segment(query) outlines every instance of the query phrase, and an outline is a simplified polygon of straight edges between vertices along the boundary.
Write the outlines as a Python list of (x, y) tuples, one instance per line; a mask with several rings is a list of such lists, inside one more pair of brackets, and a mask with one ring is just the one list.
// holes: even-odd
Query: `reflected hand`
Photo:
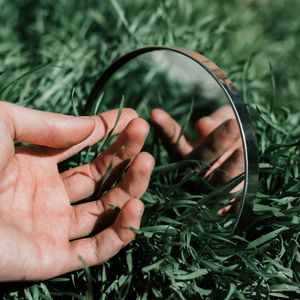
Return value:
[[(0, 102), (0, 254), (0, 280), (40, 280), (50, 278), (83, 267), (83, 261), (89, 266), (100, 264), (111, 258), (135, 237), (130, 227), (139, 227), (144, 205), (139, 199), (146, 190), (154, 164), (152, 156), (147, 153), (139, 153), (149, 130), (148, 124), (143, 119), (137, 119), (136, 113), (130, 109), (124, 109), (114, 133), (121, 133), (116, 141), (90, 164), (77, 167), (59, 174), (57, 164), (80, 151), (104, 138), (114, 125), (119, 110), (112, 110), (93, 117), (74, 117), (28, 109), (4, 102)], [(99, 200), (75, 205), (71, 204), (93, 195), (112, 160), (113, 170), (119, 170), (124, 162), (132, 161), (124, 177)], [(14, 147), (15, 140), (30, 143), (28, 146)], [(110, 202), (121, 209), (118, 214), (111, 208)]]
[[(159, 108), (152, 111), (152, 120), (157, 124), (161, 138), (168, 149), (172, 149), (181, 159), (194, 159), (201, 160), (203, 163), (211, 165), (210, 170), (204, 175), (209, 178), (210, 182), (217, 186), (229, 181), (244, 172), (244, 158), (240, 133), (234, 114), (230, 106), (224, 106), (219, 109), (209, 116), (203, 117), (197, 120), (195, 124), (195, 129), (197, 136), (196, 141), (191, 141), (186, 134), (183, 134), (177, 144), (176, 150), (174, 147), (181, 132), (181, 126), (167, 113)], [(222, 171), (213, 172), (217, 169)]]

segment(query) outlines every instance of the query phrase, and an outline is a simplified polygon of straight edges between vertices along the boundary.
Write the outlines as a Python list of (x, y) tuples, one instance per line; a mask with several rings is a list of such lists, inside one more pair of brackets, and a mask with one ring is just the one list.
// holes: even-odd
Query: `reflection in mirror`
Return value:
[(125, 107), (134, 108), (140, 116), (151, 123), (152, 129), (145, 143), (144, 150), (149, 152), (156, 158), (156, 165), (148, 191), (144, 197), (144, 201), (148, 207), (156, 206), (156, 214), (149, 218), (146, 225), (162, 224), (158, 213), (164, 211), (168, 218), (172, 218), (172, 214), (177, 216), (189, 215), (191, 219), (199, 219), (203, 230), (210, 229), (214, 226), (219, 226), (223, 229), (232, 229), (235, 224), (240, 207), (239, 200), (243, 191), (244, 157), (240, 130), (230, 103), (225, 93), (210, 73), (197, 63), (184, 55), (166, 50), (160, 50), (141, 55), (125, 64), (107, 81), (94, 105), (94, 114), (118, 107), (123, 99)]

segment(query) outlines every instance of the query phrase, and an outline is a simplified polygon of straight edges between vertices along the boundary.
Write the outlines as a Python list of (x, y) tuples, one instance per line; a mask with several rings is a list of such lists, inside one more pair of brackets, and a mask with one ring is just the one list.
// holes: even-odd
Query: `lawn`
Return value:
[[(165, 175), (155, 170), (149, 189), (143, 198), (146, 208), (142, 225), (148, 229), (138, 234), (136, 240), (110, 261), (100, 266), (76, 272), (43, 282), (20, 287), (15, 284), (6, 289), (2, 285), (4, 299), (168, 299), (300, 299), (300, 254), (299, 250), (300, 210), (300, 83), (300, 38), (300, 2), (295, 0), (243, 0), (214, 1), (196, 0), (172, 0), (150, 1), (142, 0), (70, 1), (0, 0), (0, 99), (38, 109), (70, 114), (83, 110), (86, 98), (103, 70), (120, 55), (138, 47), (157, 44), (187, 48), (199, 52), (212, 60), (227, 73), (244, 98), (251, 115), (259, 146), (260, 176), (257, 196), (254, 201), (253, 212), (255, 217), (246, 235), (240, 236), (223, 231), (217, 224), (208, 230), (199, 219), (190, 217), (194, 201), (186, 201), (186, 209), (180, 216), (169, 218), (171, 209), (182, 204), (176, 195), (181, 197), (180, 188), (170, 195), (156, 192), (168, 190), (168, 182), (161, 179)], [(85, 159), (85, 155), (78, 155), (61, 168), (81, 164)]]

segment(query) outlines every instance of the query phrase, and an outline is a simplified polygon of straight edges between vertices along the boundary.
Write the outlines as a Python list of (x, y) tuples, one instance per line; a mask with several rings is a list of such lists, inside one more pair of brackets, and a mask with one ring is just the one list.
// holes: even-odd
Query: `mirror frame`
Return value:
[(85, 112), (90, 111), (98, 98), (103, 88), (108, 81), (119, 69), (130, 61), (139, 56), (149, 52), (158, 51), (162, 50), (175, 52), (191, 59), (207, 71), (216, 81), (226, 96), (233, 110), (240, 129), (244, 153), (245, 179), (243, 192), (241, 198), (241, 206), (233, 230), (234, 233), (242, 234), (247, 231), (247, 227), (250, 223), (252, 219), (252, 214), (253, 200), (256, 195), (258, 183), (258, 158), (257, 143), (254, 131), (252, 127), (249, 113), (243, 100), (233, 85), (231, 81), (220, 68), (208, 59), (196, 52), (187, 49), (164, 46), (146, 46), (148, 47), (139, 48), (124, 55), (119, 58), (106, 69), (97, 81), (87, 99), (84, 109)]

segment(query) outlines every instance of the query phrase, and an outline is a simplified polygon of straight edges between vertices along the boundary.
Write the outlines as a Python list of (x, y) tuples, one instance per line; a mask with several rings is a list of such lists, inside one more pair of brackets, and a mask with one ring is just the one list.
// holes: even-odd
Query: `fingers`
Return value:
[(173, 150), (178, 153), (182, 158), (192, 151), (192, 146), (187, 137), (183, 134), (180, 139), (175, 150), (174, 147), (180, 135), (181, 131), (181, 127), (169, 114), (164, 111), (160, 109), (153, 109), (151, 115), (153, 121), (157, 124), (159, 129), (159, 133), (165, 145), (168, 150)]
[[(231, 155), (212, 175), (211, 182), (214, 186), (220, 186), (240, 175), (245, 172), (244, 159), (244, 155), (242, 150), (238, 147)], [(237, 198), (234, 198), (229, 201), (233, 203), (220, 209), (218, 212), (219, 215), (226, 215), (226, 214), (239, 212), (240, 207), (240, 203)], [(234, 187), (231, 191), (231, 193), (237, 193), (243, 190), (244, 186), (244, 180)]]
[(232, 107), (229, 105), (226, 105), (222, 106), (211, 114), (211, 117), (215, 120), (221, 120), (221, 122), (222, 122), (228, 119), (234, 118), (235, 115), (234, 114)]
[(197, 120), (194, 127), (197, 134), (198, 140), (197, 139), (198, 144), (202, 143), (205, 138), (217, 127), (223, 122), (220, 120), (215, 120), (210, 116), (205, 116), (207, 117), (202, 117)]
[[(105, 112), (96, 116), (84, 117), (77, 117), (47, 112), (40, 111), (22, 107), (14, 104), (0, 101), (0, 118), (5, 124), (10, 135), (10, 141), (6, 140), (6, 145), (12, 141), (19, 141), (55, 148), (64, 148), (47, 153), (52, 156), (56, 156), (59, 162), (77, 153), (86, 147), (94, 144), (106, 136), (113, 127), (118, 114), (118, 109)], [(130, 109), (123, 109), (121, 116), (114, 133), (118, 134), (125, 128), (129, 121), (137, 117), (136, 111)]]
[[(115, 109), (99, 114), (99, 115), (88, 117), (93, 119), (95, 123), (94, 129), (88, 137), (84, 139), (79, 143), (66, 149), (58, 150), (54, 150), (51, 155), (54, 156), (57, 162), (60, 162), (74, 155), (79, 152), (85, 148), (93, 145), (101, 140), (107, 136), (114, 126), (118, 115), (119, 109)], [(118, 134), (123, 131), (130, 121), (138, 117), (136, 112), (133, 109), (123, 108), (121, 116), (113, 132), (114, 135)], [(76, 135), (76, 131), (73, 130), (71, 134)]]
[(89, 266), (97, 265), (103, 263), (115, 255), (124, 247), (134, 239), (135, 234), (131, 229), (131, 227), (135, 228), (139, 228), (144, 207), (143, 203), (137, 199), (130, 199), (121, 210), (115, 221), (112, 225), (91, 238), (86, 238), (74, 241), (70, 243), (70, 252), (67, 256), (65, 268), (64, 272), (68, 272), (74, 270), (82, 268), (83, 266), (80, 258)]
[(128, 125), (115, 142), (90, 164), (71, 169), (61, 174), (61, 177), (63, 181), (71, 202), (74, 202), (88, 197), (94, 194), (96, 187), (103, 176), (106, 172), (109, 165), (112, 162), (113, 171), (112, 176), (117, 175), (122, 172), (122, 166), (124, 166), (124, 162), (127, 163), (135, 157), (141, 150), (149, 130), (149, 126), (147, 122), (142, 119), (133, 119)]
[(198, 146), (190, 153), (188, 157), (191, 158), (198, 159), (205, 163), (212, 163), (224, 154), (228, 150), (239, 140), (240, 136), (240, 132), (237, 123), (234, 119), (229, 119), (222, 124), (213, 131), (203, 142), (203, 143)]
[(110, 225), (114, 221), (115, 215), (114, 211), (110, 207), (110, 203), (121, 209), (127, 201), (133, 198), (141, 198), (148, 186), (150, 178), (155, 162), (152, 156), (145, 152), (139, 153), (130, 166), (125, 175), (119, 183), (99, 200), (78, 205), (71, 207), (73, 208), (74, 222), (71, 226), (69, 236), (70, 240), (77, 238), (86, 236), (94, 232), (98, 232), (102, 229)]
[(211, 178), (211, 174), (220, 168), (220, 167), (234, 152), (238, 149), (243, 152), (243, 148), (241, 139), (240, 137), (236, 143), (235, 143), (227, 150), (211, 165), (210, 169), (208, 169), (204, 176), (204, 178), (208, 178), (207, 177)]
[[(244, 155), (243, 151), (239, 148), (238, 148), (230, 155), (228, 159), (224, 161), (218, 169), (216, 169), (212, 175), (211, 179), (211, 183), (216, 186), (219, 186), (223, 184), (244, 173), (245, 172), (244, 159)], [(235, 190), (231, 192), (236, 192), (239, 190), (235, 189)], [(240, 184), (239, 189), (243, 188)]]
[(198, 136), (198, 144), (202, 143), (205, 138), (214, 130), (219, 126), (226, 120), (235, 118), (235, 116), (233, 110), (230, 105), (226, 105), (221, 107), (210, 115), (205, 117), (200, 118), (196, 121), (195, 126), (195, 130)]

